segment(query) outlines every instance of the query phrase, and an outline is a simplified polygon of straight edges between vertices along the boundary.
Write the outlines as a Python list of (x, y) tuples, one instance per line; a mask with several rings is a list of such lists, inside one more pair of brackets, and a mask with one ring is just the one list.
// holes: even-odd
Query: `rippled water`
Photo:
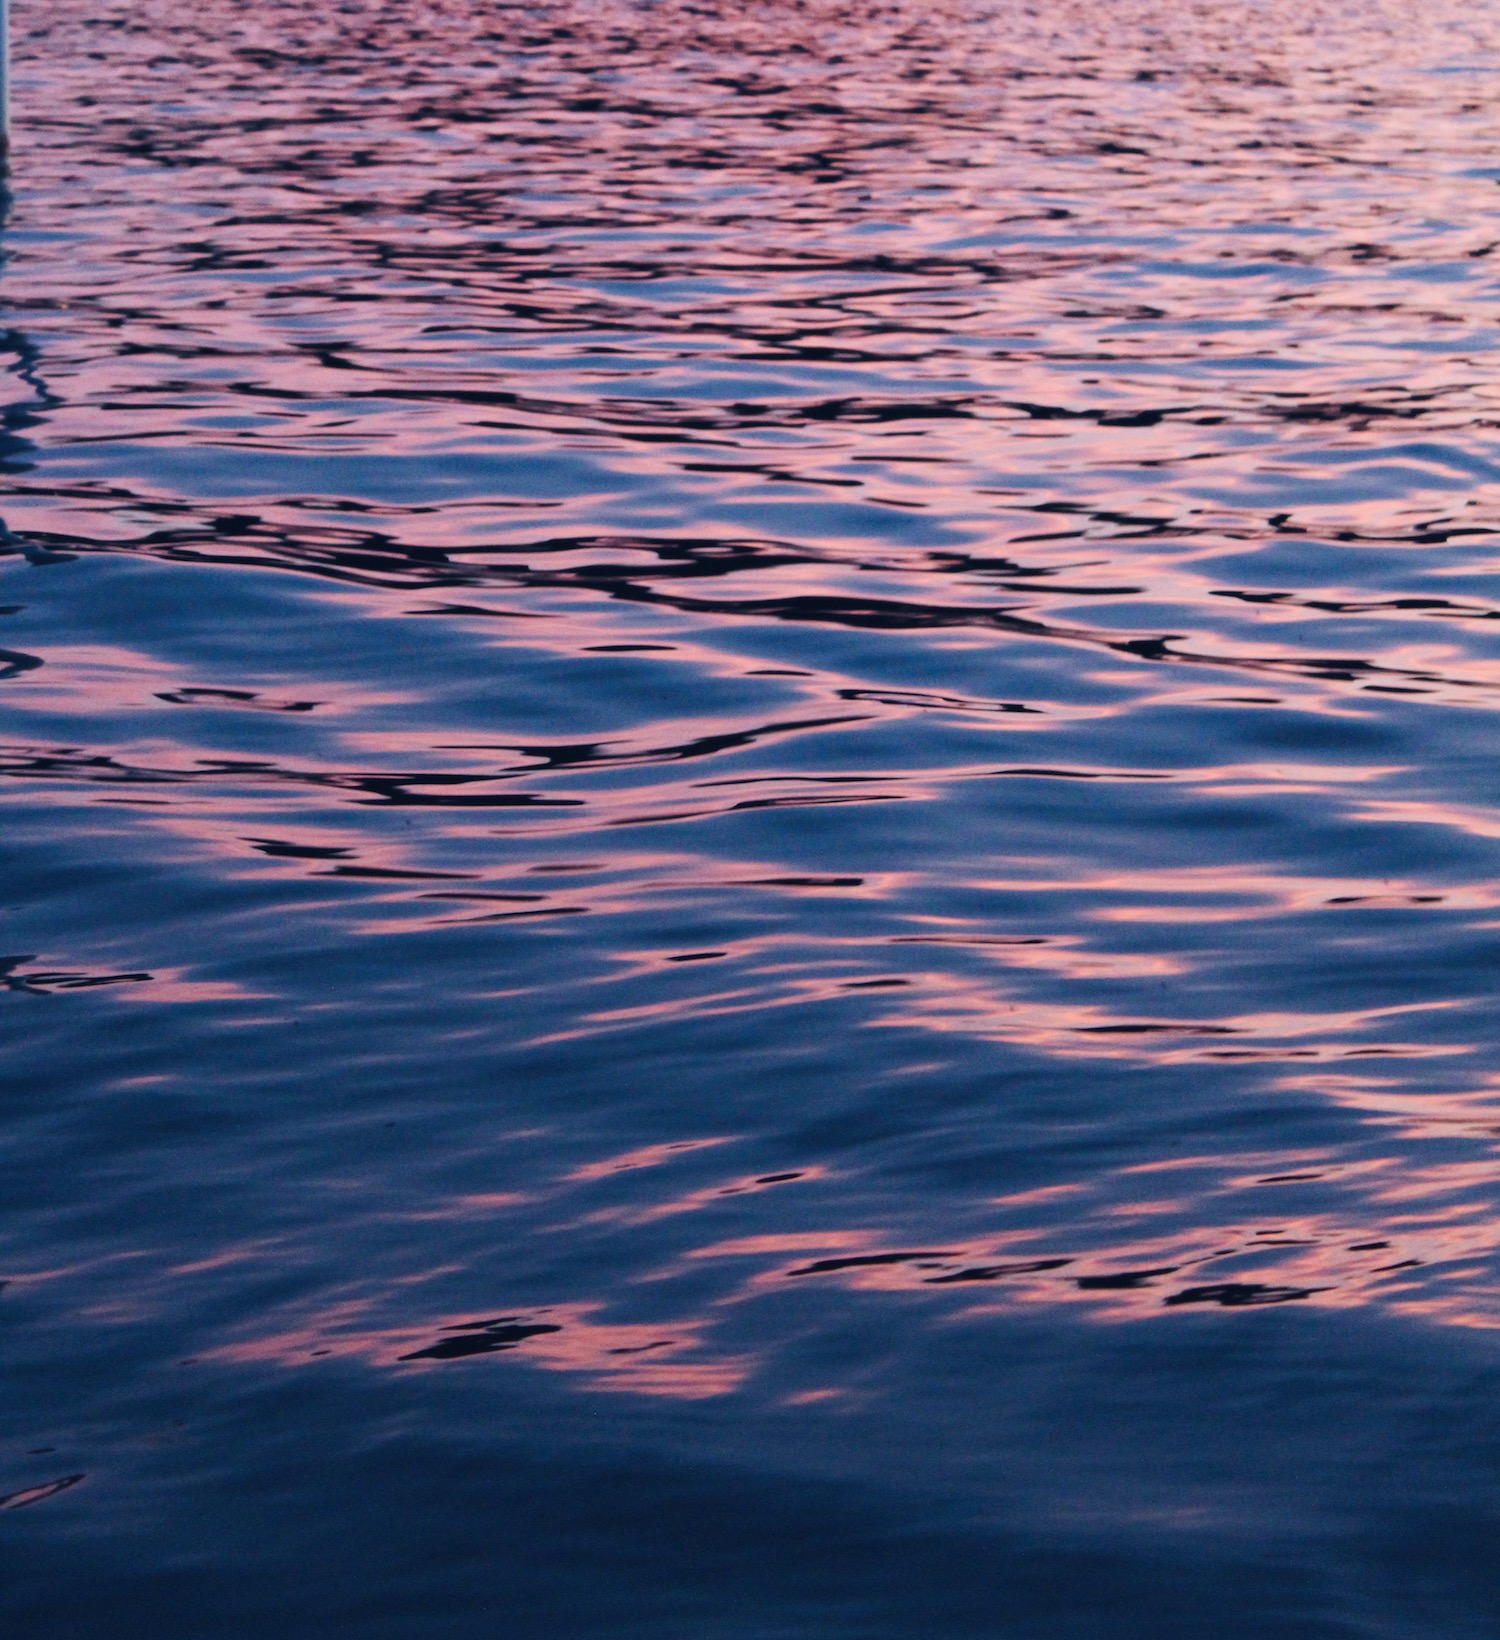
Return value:
[(1451, 0), (1037, 0), (271, 4), (17, 1), (17, 145), (4, 248), (3, 836), (5, 844), (2, 1537), (16, 1558), (0, 1605), (17, 1635), (712, 1640), (1458, 1640), (1500, 1633), (1500, 1203), (1497, 1199), (1500, 629), (1500, 14)]

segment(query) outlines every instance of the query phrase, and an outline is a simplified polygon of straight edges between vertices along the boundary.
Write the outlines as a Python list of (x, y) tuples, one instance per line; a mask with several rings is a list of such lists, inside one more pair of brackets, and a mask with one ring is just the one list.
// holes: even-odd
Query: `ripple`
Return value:
[(210, 1602), (233, 1640), (302, 1628), (415, 1636), (505, 1608), (527, 1634), (970, 1634), (1198, 1633), (1207, 1589), (1247, 1591), (1216, 1618), (1230, 1639), (1486, 1627), (1494, 1438), (1482, 1403), (1500, 1305), (1496, 1032), (1500, 511), (1491, 72), (1500, 31), (1474, 7), (1112, 4), (589, 1), (146, 9), (62, 0), (17, 22), (15, 161), (2, 215), (0, 627), (6, 880), (4, 1143), (16, 1212), (2, 1239), (12, 1446), (0, 1442), (1, 1511), (73, 1496), (17, 1518), (48, 1594), (3, 1597), (19, 1632), (187, 1631)]

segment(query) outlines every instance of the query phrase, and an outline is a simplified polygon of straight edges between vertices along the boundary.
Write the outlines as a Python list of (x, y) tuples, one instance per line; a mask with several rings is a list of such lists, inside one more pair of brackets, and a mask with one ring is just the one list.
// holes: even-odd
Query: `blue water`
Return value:
[(16, 2), (15, 156), (4, 224), (0, 796), (3, 812), (0, 1608), (8, 1633), (58, 1640), (436, 1640), (1467, 1640), (1500, 1635), (1500, 1061), (1493, 979), (1500, 946), (1500, 112), (1500, 14), (1452, 2), (837, 0), (101, 4)]

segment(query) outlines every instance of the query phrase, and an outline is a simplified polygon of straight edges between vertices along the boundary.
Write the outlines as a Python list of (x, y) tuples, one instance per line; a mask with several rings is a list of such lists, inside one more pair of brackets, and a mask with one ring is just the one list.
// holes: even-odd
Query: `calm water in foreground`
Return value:
[(3, 838), (0, 1612), (9, 1634), (67, 1640), (1492, 1640), (1500, 1608), (1500, 7), (1472, 0), (558, 0), (554, 3), (16, 0), (18, 154), (4, 231), (0, 755)]

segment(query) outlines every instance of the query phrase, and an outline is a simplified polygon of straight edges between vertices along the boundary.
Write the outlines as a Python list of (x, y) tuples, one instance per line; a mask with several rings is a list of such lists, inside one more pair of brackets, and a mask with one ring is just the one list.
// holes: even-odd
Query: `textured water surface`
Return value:
[(0, 1503), (12, 1632), (94, 1640), (516, 1635), (551, 1640), (1459, 1640), (1500, 1634), (1500, 1061), (1493, 979), (1500, 950), (1500, 12), (1455, 0), (841, 0), (196, 4), (17, 0), (16, 156), (4, 231), (0, 779), (4, 856)]

